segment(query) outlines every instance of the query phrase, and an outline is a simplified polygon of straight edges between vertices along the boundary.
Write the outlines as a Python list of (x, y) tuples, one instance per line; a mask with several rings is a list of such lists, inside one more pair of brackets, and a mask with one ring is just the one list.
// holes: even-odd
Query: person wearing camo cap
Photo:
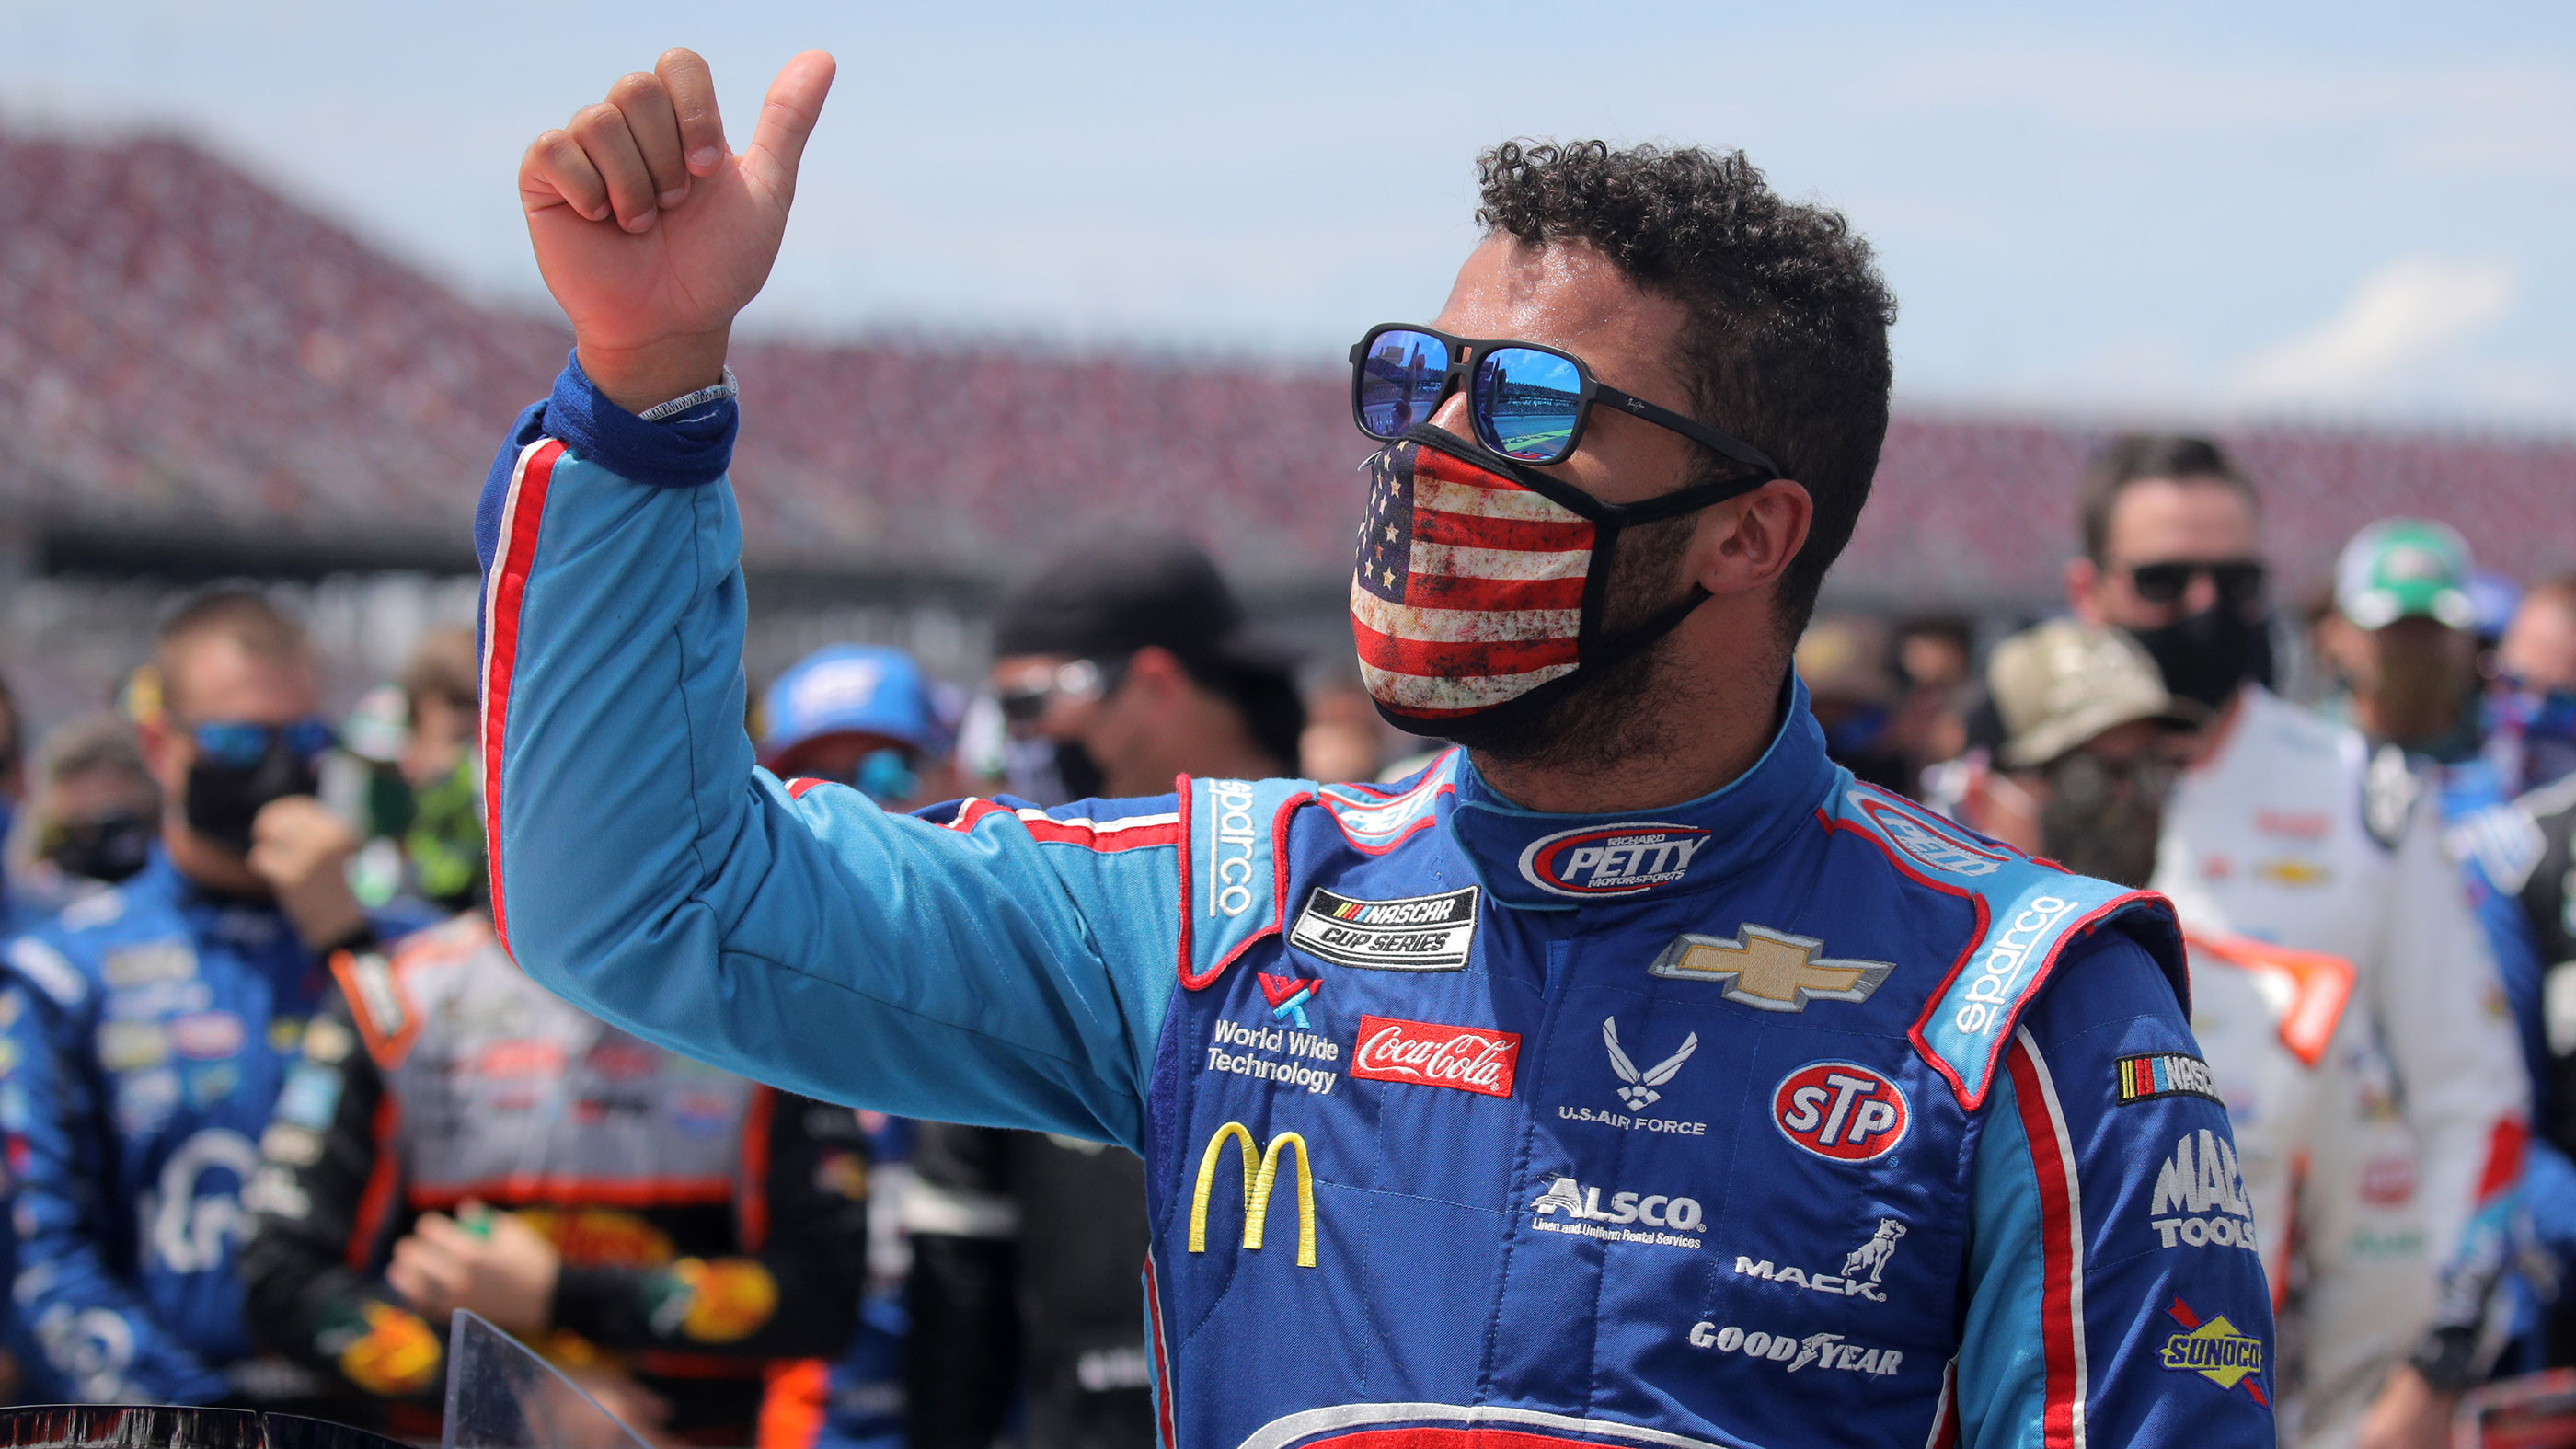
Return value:
[[(2200, 1054), (2122, 1058), (2120, 1092), (2126, 1102), (2179, 1092), (2221, 1098), (2229, 1108), (2237, 1139), (2213, 1168), (2197, 1140), (2171, 1144), (2170, 1176), (2143, 1205), (2163, 1247), (2192, 1252), (2253, 1251), (2274, 1290), (2283, 1360), (2278, 1373), (2282, 1444), (2405, 1443), (2414, 1395), (2386, 1393), (2410, 1351), (2426, 1341), (2434, 1318), (2435, 1275), (2412, 1186), (2415, 1156), (2394, 1104), (2393, 1076), (2367, 1013), (2348, 1009), (2356, 976), (2349, 961), (2198, 928), (2187, 915), (2182, 922), (2192, 978), (2191, 1026)], [(1993, 774), (1967, 800), (1966, 823), (2080, 870), (2140, 883), (2152, 872), (2178, 745), (2207, 712), (2168, 693), (2151, 657), (2127, 635), (2058, 619), (1999, 644), (1987, 668), (1990, 694), (2008, 733)]]

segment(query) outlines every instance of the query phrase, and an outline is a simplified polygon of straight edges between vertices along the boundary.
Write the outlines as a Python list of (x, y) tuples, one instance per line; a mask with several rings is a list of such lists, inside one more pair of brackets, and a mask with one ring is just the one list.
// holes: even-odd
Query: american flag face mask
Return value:
[(1385, 719), (1409, 732), (1473, 743), (1480, 727), (1498, 726), (1581, 686), (1584, 679), (1646, 648), (1682, 622), (1709, 595), (1695, 584), (1678, 603), (1611, 637), (1600, 629), (1618, 536), (1624, 528), (1693, 512), (1760, 487), (1769, 476), (1710, 479), (1635, 505), (1613, 505), (1434, 426), (1419, 424), (1369, 459), (1370, 499), (1357, 545), (1350, 609), (1364, 683)]

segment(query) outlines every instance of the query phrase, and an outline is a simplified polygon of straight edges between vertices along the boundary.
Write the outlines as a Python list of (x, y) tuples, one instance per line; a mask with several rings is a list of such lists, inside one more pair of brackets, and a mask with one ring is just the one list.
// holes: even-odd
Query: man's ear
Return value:
[(1779, 478), (1703, 512), (1695, 544), (1693, 580), (1715, 597), (1745, 593), (1773, 585), (1801, 552), (1813, 524), (1813, 501), (1807, 490), (1797, 482)]
[(1192, 688), (1195, 683), (1175, 653), (1160, 646), (1144, 646), (1131, 655), (1126, 666), (1124, 688), (1135, 688), (1141, 701), (1159, 705), (1165, 704)]
[(2080, 555), (2067, 562), (2064, 577), (2068, 605), (2071, 613), (2086, 625), (2097, 628), (2103, 625), (2106, 617), (2098, 604), (2097, 593), (2102, 577), (2100, 568), (2090, 557)]

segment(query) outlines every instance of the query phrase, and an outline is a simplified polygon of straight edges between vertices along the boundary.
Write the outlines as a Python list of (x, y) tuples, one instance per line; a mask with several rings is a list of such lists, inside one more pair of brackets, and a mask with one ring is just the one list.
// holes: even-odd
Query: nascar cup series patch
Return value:
[(1405, 971), (1445, 971), (1462, 969), (1467, 963), (1477, 923), (1479, 888), (1471, 886), (1439, 894), (1381, 901), (1355, 899), (1319, 887), (1312, 892), (1290, 930), (1290, 944), (1323, 960), (1354, 968)]

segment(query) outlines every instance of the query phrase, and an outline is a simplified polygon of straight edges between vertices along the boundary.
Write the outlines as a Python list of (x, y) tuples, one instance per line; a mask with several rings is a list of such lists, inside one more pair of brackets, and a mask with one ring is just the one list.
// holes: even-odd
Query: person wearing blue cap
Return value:
[(943, 770), (953, 732), (932, 684), (906, 652), (888, 646), (834, 645), (810, 653), (778, 677), (763, 696), (759, 737), (760, 762), (784, 778), (811, 778), (853, 785), (882, 805), (910, 807), (947, 792), (925, 789), (925, 781)]

